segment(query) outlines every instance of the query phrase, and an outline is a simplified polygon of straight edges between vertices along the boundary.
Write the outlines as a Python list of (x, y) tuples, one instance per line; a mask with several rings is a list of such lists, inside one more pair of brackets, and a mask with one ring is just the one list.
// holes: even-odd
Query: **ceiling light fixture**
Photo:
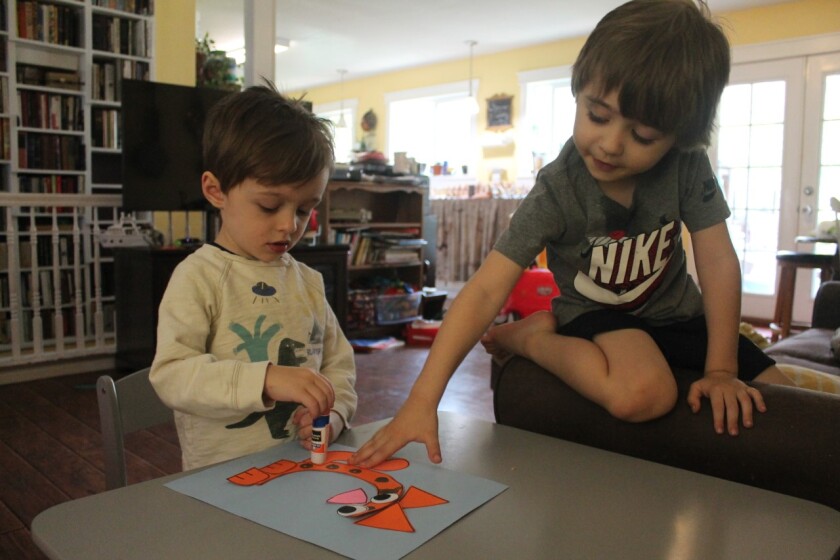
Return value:
[(280, 37), (276, 37), (275, 45), (274, 46), (274, 50), (275, 54), (278, 54), (284, 52), (290, 48), (290, 40), (286, 38)]
[(347, 69), (338, 69), (337, 71), (340, 75), (340, 97), (341, 95), (340, 104), (340, 114), (339, 119), (336, 125), (337, 128), (346, 128), (347, 126), (345, 119), (344, 110), (344, 77), (347, 72)]
[(478, 42), (474, 40), (465, 41), (469, 47), (469, 72), (468, 91), (467, 106), (470, 114), (477, 114), (479, 110), (478, 102), (473, 93), (473, 51), (474, 47)]

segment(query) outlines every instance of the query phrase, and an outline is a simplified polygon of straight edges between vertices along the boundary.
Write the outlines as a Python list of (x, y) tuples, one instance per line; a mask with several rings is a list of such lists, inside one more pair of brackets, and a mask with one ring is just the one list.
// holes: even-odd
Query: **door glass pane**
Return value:
[(719, 113), (717, 173), (734, 215), (727, 222), (742, 268), (744, 292), (757, 294), (774, 294), (776, 278), (775, 252), (778, 246), (785, 103), (785, 81), (767, 81), (727, 86), (722, 97)]
[[(831, 197), (840, 199), (840, 133), (840, 73), (826, 76), (823, 103), (824, 108), (822, 122), (819, 178), (818, 223), (834, 222), (833, 234), (840, 236), (840, 225), (837, 221), (837, 214), (831, 209)], [(818, 247), (819, 252), (832, 252), (837, 248), (833, 246)]]

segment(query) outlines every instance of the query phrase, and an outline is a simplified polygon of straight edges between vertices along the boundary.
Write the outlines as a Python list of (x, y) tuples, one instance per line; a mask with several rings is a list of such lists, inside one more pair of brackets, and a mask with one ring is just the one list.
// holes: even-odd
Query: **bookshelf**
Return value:
[[(428, 185), (343, 181), (330, 181), (323, 199), (317, 210), (321, 231), (319, 241), (324, 244), (345, 244), (350, 246), (348, 273), (349, 292), (347, 334), (352, 338), (383, 336), (399, 332), (404, 324), (377, 324), (375, 307), (385, 285), (405, 283), (419, 291), (425, 283), (427, 253), (435, 249), (426, 243), (424, 218), (429, 212)], [(373, 317), (361, 318), (357, 312), (360, 305), (368, 305), (373, 312)]]
[[(43, 339), (49, 342), (60, 328), (65, 336), (80, 340), (93, 335), (94, 316), (109, 337), (115, 336), (114, 315), (113, 254), (98, 246), (91, 224), (103, 228), (118, 219), (118, 208), (104, 204), (56, 206), (54, 195), (120, 195), (121, 185), (120, 89), (123, 78), (152, 80), (154, 53), (154, 0), (0, 0), (0, 196), (29, 196), (27, 205), (16, 206), (7, 202), (0, 219), (0, 351), (8, 341), (6, 323), (20, 321), (24, 342), (38, 344), (30, 331), (33, 323), (43, 323)], [(50, 199), (41, 206), (30, 206), (32, 197)]]

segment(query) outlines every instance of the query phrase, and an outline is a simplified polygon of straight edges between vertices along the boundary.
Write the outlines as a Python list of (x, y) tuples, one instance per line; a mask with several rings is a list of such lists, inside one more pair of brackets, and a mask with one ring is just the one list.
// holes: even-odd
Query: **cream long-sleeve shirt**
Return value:
[(211, 245), (205, 245), (184, 260), (174, 271), (160, 304), (156, 354), (152, 367), (150, 379), (160, 398), (175, 411), (175, 419), (183, 456), (183, 469), (191, 469), (251, 453), (293, 438), (297, 434), (290, 417), (298, 403), (265, 403), (263, 389), (268, 364), (309, 367), (325, 375), (332, 383), (336, 396), (334, 409), (347, 423), (355, 412), (357, 401), (353, 352), (326, 300), (322, 276), (287, 254), (271, 264), (241, 257)]

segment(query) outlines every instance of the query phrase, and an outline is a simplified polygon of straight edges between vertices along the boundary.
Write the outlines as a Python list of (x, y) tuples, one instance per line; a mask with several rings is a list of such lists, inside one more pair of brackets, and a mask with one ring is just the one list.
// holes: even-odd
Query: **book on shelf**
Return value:
[(70, 131), (83, 129), (82, 102), (79, 96), (49, 93), (38, 91), (18, 90), (17, 95), (19, 117), (22, 127)]
[(44, 74), (44, 85), (48, 87), (59, 89), (64, 89), (76, 91), (80, 91), (83, 85), (78, 71), (66, 70), (47, 70)]
[(9, 120), (7, 119), (0, 119), (0, 135), (3, 135), (0, 139), (0, 158), (7, 160), (11, 159), (10, 125)]
[(84, 149), (81, 137), (40, 133), (20, 132), (18, 138), (18, 163), (21, 169), (31, 169), (84, 170)]
[(386, 249), (378, 252), (378, 261), (385, 263), (406, 263), (419, 261), (418, 251), (411, 249), (407, 250), (391, 249)]
[(125, 55), (145, 57), (149, 57), (149, 26), (147, 21), (143, 20), (130, 19), (101, 14), (93, 14), (93, 49), (95, 50)]
[(18, 37), (24, 39), (71, 47), (81, 47), (81, 38), (80, 33), (82, 25), (81, 3), (77, 6), (42, 3), (34, 0), (18, 0), (16, 10)]
[(76, 91), (80, 91), (83, 85), (80, 74), (77, 70), (22, 63), (16, 64), (16, 74), (18, 83), (24, 85), (47, 87)]

